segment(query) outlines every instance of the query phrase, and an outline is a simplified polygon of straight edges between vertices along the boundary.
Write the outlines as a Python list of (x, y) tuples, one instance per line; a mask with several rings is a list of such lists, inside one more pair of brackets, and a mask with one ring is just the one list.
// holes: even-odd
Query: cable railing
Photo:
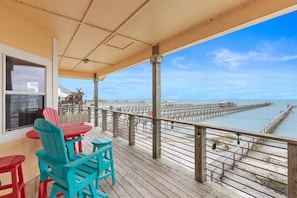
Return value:
[(87, 122), (91, 123), (91, 108), (87, 106), (81, 106), (69, 105), (61, 104), (58, 108), (58, 112), (60, 123), (72, 123)]
[(273, 140), (253, 138), (253, 136), (241, 135), (237, 134), (231, 135), (228, 133), (219, 131), (207, 132), (207, 175), (211, 180), (226, 186), (234, 188), (244, 193), (254, 197), (286, 197), (287, 189), (287, 150), (286, 143)]
[(164, 157), (172, 160), (179, 164), (184, 166), (193, 170), (194, 168), (194, 126), (183, 124), (179, 124), (174, 122), (162, 121), (161, 122), (161, 147), (162, 157)]
[[(162, 158), (166, 158), (177, 164), (193, 171), (196, 180), (202, 182), (209, 180), (218, 183), (224, 187), (237, 190), (240, 194), (250, 197), (294, 197), (296, 190), (294, 187), (296, 181), (297, 157), (297, 140), (288, 139), (268, 134), (256, 133), (248, 132), (240, 130), (201, 125), (194, 123), (168, 119), (158, 119), (160, 122), (160, 145)], [(152, 117), (122, 112), (106, 110), (102, 110), (102, 127), (106, 122), (109, 127), (105, 129), (113, 133), (114, 137), (121, 137), (127, 140), (130, 145), (135, 145), (140, 146), (150, 151), (153, 151), (153, 125), (154, 121)], [(104, 121), (104, 114), (108, 115)]]

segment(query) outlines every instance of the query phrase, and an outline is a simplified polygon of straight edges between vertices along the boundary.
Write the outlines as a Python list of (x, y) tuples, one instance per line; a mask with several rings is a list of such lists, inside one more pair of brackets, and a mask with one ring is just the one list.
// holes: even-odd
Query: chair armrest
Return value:
[(44, 155), (38, 157), (38, 158), (40, 162), (47, 165), (47, 166), (59, 168), (61, 169), (64, 168), (65, 164), (60, 164), (55, 161), (56, 160), (51, 160), (46, 154)]
[(111, 145), (107, 145), (101, 148), (96, 151), (86, 155), (87, 156), (82, 156), (82, 157), (70, 162), (65, 165), (65, 168), (74, 168), (96, 157), (102, 157), (102, 153), (106, 151), (111, 148)]
[(65, 141), (66, 146), (68, 150), (68, 152), (69, 158), (73, 158), (75, 156), (74, 149), (75, 151), (74, 147), (74, 144), (77, 142), (79, 142), (83, 140), (83, 139), (82, 137), (78, 137), (70, 140)]
[(45, 155), (45, 151), (42, 149), (38, 150), (35, 152), (35, 153), (37, 157), (44, 155)]
[(38, 163), (40, 174), (40, 181), (43, 181), (48, 179), (48, 174), (51, 170), (47, 164), (44, 163), (39, 159), (43, 157), (41, 156), (45, 156), (45, 151), (43, 150), (37, 150), (39, 151), (35, 151), (37, 152), (35, 153), (38, 158)]
[(111, 148), (111, 145), (107, 145), (101, 148), (96, 151), (81, 157), (82, 158), (79, 158), (66, 164), (59, 164), (54, 160), (49, 159), (49, 158), (45, 153), (43, 150), (38, 151), (38, 152), (40, 155), (38, 156), (39, 162), (40, 163), (50, 166), (63, 169), (71, 169), (75, 168), (88, 161), (91, 159), (98, 157), (102, 157), (102, 153), (106, 151)]

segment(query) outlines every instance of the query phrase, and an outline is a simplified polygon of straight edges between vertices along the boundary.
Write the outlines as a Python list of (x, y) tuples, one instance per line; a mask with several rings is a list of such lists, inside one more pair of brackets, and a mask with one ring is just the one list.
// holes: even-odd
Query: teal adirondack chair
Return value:
[(81, 198), (87, 195), (95, 198), (100, 197), (108, 197), (106, 194), (96, 189), (94, 183), (98, 175), (98, 166), (103, 160), (103, 153), (110, 149), (110, 145), (103, 147), (97, 151), (90, 154), (80, 154), (79, 157), (74, 157), (73, 148), (73, 142), (65, 143), (62, 130), (48, 121), (41, 118), (37, 118), (34, 123), (34, 128), (38, 133), (44, 149), (36, 152), (38, 158), (41, 177), (43, 179), (52, 178), (54, 181), (50, 197), (55, 198), (59, 192), (63, 193), (65, 198), (71, 198), (76, 197)]

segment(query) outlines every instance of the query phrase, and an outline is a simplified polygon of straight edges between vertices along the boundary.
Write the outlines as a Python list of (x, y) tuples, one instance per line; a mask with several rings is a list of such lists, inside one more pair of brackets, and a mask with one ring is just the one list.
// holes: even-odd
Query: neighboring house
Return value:
[(60, 99), (65, 99), (67, 96), (71, 94), (71, 91), (64, 87), (60, 85), (58, 85), (58, 97), (62, 98)]

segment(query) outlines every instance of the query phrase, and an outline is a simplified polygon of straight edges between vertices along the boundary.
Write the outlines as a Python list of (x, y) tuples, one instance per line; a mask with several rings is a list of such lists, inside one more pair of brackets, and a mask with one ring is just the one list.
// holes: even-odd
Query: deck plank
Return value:
[[(147, 178), (151, 185), (160, 190), (164, 194), (168, 197), (176, 197), (176, 195), (180, 195), (177, 197), (194, 197), (198, 195), (196, 193), (193, 195), (191, 191), (185, 191), (183, 187), (182, 186), (184, 185), (177, 185), (174, 183), (172, 183), (172, 178), (166, 173), (170, 170), (167, 169), (163, 172), (162, 167), (152, 168), (150, 168), (155, 166), (157, 165), (151, 163), (152, 159), (148, 157), (143, 157), (140, 159), (135, 157), (133, 160), (133, 165), (140, 169), (140, 172), (139, 176), (146, 178)], [(127, 150), (125, 153), (128, 152)], [(133, 155), (132, 152), (131, 155)], [(137, 157), (139, 156), (138, 154)], [(130, 163), (132, 162), (127, 162)]]

